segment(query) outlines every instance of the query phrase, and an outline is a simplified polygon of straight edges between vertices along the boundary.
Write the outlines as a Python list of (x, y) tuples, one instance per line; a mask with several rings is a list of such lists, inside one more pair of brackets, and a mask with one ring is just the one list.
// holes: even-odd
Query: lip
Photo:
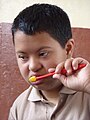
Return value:
[(43, 75), (41, 74), (33, 74), (29, 75), (29, 78), (33, 76), (37, 76), (36, 77)]
[(42, 84), (44, 79), (40, 79), (42, 80), (38, 80), (34, 82), (31, 82), (32, 85), (38, 85)]
[[(29, 82), (33, 85), (38, 85), (43, 83), (44, 78), (43, 78), (39, 80), (37, 80), (34, 82)], [(45, 74), (46, 73), (42, 74), (31, 74), (29, 77), (29, 78), (33, 76), (39, 77), (40, 76)]]

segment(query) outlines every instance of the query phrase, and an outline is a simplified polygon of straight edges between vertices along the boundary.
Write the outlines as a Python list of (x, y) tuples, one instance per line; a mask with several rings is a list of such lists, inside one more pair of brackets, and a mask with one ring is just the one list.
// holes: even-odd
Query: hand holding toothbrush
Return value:
[[(60, 83), (61, 81), (63, 85), (69, 88), (77, 91), (81, 91), (86, 92), (90, 94), (90, 63), (84, 59), (82, 58), (71, 58), (73, 59), (68, 59), (64, 62), (60, 64), (56, 67), (55, 74), (54, 73), (53, 78), (60, 80)], [(64, 75), (60, 74), (62, 66), (64, 66), (64, 68), (65, 68), (67, 72), (66, 75)], [(79, 70), (78, 69), (78, 65), (80, 64), (87, 65), (82, 67), (85, 67)], [(52, 72), (51, 68), (50, 70), (49, 68), (49, 72)], [(74, 71), (76, 72), (73, 72)]]

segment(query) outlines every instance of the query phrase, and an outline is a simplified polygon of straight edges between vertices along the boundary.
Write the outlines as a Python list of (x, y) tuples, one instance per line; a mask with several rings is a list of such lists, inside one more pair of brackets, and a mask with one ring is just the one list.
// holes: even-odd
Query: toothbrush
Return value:
[[(36, 81), (47, 77), (52, 76), (56, 73), (54, 72), (52, 72), (41, 76), (35, 77), (37, 76), (33, 76), (28, 79), (29, 82), (36, 82)], [(77, 70), (73, 70), (73, 72), (77, 72), (76, 71), (81, 69), (87, 65), (83, 63), (84, 64), (80, 64), (79, 63), (78, 68)], [(60, 74), (66, 75), (67, 72), (65, 68), (62, 69)]]

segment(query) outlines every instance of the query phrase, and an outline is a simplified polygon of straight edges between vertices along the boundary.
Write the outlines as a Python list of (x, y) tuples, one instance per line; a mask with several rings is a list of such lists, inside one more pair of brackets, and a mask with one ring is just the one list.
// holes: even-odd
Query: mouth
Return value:
[(39, 85), (43, 83), (43, 79), (39, 80), (33, 81), (28, 81), (32, 84), (30, 85)]
[(48, 73), (46, 74), (38, 75), (36, 74), (32, 75), (28, 78), (28, 82), (32, 84), (33, 85), (37, 85), (42, 84), (45, 79), (45, 78), (50, 77), (54, 74), (52, 73)]
[(43, 76), (45, 74), (33, 74), (29, 76), (28, 81), (28, 82), (33, 83), (31, 82), (35, 83), (40, 80), (40, 81), (44, 79), (40, 76)]

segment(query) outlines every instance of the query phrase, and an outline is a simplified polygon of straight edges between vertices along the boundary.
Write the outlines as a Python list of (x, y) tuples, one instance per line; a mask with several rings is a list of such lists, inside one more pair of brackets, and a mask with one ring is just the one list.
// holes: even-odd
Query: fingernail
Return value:
[(67, 73), (71, 73), (71, 70), (67, 70)]
[(75, 70), (78, 68), (74, 67), (72, 68)]

